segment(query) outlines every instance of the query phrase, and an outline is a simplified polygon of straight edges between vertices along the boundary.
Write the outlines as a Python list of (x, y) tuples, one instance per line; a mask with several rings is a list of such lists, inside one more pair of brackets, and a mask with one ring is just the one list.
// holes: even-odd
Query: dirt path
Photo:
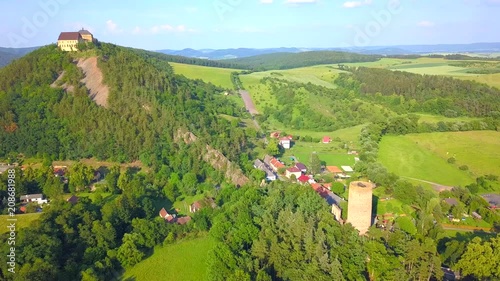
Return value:
[(90, 96), (97, 104), (101, 106), (106, 107), (109, 93), (109, 88), (103, 84), (103, 75), (97, 64), (97, 57), (91, 57), (84, 60), (82, 59), (78, 60), (77, 66), (83, 70), (85, 77), (82, 81), (86, 86), (89, 91)]
[(248, 91), (244, 90), (239, 90), (239, 92), (244, 102), (246, 108), (251, 115), (253, 115), (258, 114), (258, 113), (250, 95)]
[(448, 186), (437, 183), (424, 180), (408, 177), (401, 176), (404, 178), (421, 182), (429, 184), (431, 184), (434, 190), (438, 192), (443, 192), (441, 191), (449, 190), (453, 189), (453, 186)]

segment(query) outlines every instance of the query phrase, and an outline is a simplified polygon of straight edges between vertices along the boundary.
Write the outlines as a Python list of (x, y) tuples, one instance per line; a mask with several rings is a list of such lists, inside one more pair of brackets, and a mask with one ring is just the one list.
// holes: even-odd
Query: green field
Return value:
[(197, 281), (206, 279), (206, 262), (208, 253), (215, 243), (209, 236), (187, 241), (182, 241), (178, 243), (160, 248), (155, 248), (154, 254), (125, 272), (122, 280), (147, 281), (161, 281), (165, 280), (172, 281)]
[(209, 82), (217, 86), (225, 88), (232, 89), (233, 87), (230, 77), (231, 72), (237, 71), (239, 72), (240, 70), (221, 68), (209, 67), (194, 65), (184, 64), (169, 62), (169, 63), (173, 68), (175, 73), (186, 76), (187, 78), (194, 79), (200, 79), (208, 83)]
[[(456, 158), (455, 168), (463, 165), (467, 165), (474, 176), (479, 176), (488, 174), (492, 174), (500, 176), (500, 132), (492, 131), (469, 131), (467, 132), (431, 133), (425, 134), (414, 134), (406, 136), (410, 141), (418, 143), (419, 147), (431, 152), (443, 160), (445, 160), (453, 156)], [(451, 164), (445, 163), (449, 166)]]
[[(379, 147), (379, 160), (389, 171), (401, 176), (414, 178), (437, 183), (442, 185), (455, 186), (464, 186), (473, 182), (473, 178), (468, 172), (459, 170), (457, 166), (447, 163), (446, 159), (441, 157), (418, 142), (411, 138), (417, 135), (407, 135), (405, 136), (386, 136), (382, 138)], [(442, 138), (446, 138), (447, 133), (436, 133)], [(425, 135), (433, 135), (431, 134), (420, 134), (420, 137), (425, 138)], [(453, 146), (453, 144), (446, 144), (446, 146)]]
[[(18, 220), (16, 222), (15, 220), (16, 226), (16, 233), (19, 229), (27, 227), (31, 224), (31, 222), (36, 220), (40, 217), (41, 213), (32, 213), (28, 214), (16, 214), (13, 218)], [(2, 234), (7, 232), (10, 230), (6, 227), (12, 223), (14, 222), (12, 221), (7, 221), (7, 219), (11, 219), (12, 218), (7, 215), (0, 215), (0, 234)]]
[[(286, 70), (274, 70), (270, 71), (256, 72), (246, 75), (241, 75), (242, 82), (245, 86), (255, 84), (255, 81), (260, 81), (262, 78), (269, 77), (291, 81), (305, 84), (310, 83), (330, 88), (335, 88), (334, 80), (338, 74), (344, 72), (344, 71), (337, 69), (338, 65), (316, 65), (318, 66), (304, 67)], [(244, 84), (246, 80), (247, 84)]]
[(329, 144), (317, 143), (302, 142), (298, 141), (288, 150), (286, 150), (281, 160), (288, 164), (292, 163), (291, 157), (294, 156), (298, 161), (308, 165), (310, 160), (310, 156), (313, 152), (317, 153), (321, 161), (325, 164), (329, 166), (352, 166), (355, 164), (354, 155), (348, 155), (345, 150), (338, 148), (338, 142), (333, 142)]

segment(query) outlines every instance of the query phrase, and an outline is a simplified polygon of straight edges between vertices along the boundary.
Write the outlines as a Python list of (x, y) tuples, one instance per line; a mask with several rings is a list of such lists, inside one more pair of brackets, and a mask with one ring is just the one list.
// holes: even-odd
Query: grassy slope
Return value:
[[(28, 214), (16, 214), (13, 218), (17, 219), (16, 224), (16, 231), (17, 231), (22, 228), (28, 227), (31, 223), (31, 222), (36, 220), (40, 217), (41, 213), (32, 213)], [(0, 215), (0, 235), (9, 231), (7, 227), (10, 223), (14, 223), (15, 222), (9, 221), (6, 220), (12, 218), (7, 215)]]
[[(388, 170), (401, 176), (410, 177), (433, 182), (445, 185), (457, 185), (464, 186), (473, 182), (473, 178), (466, 172), (460, 170), (455, 166), (447, 163), (446, 159), (443, 158), (412, 140), (410, 136), (385, 136), (380, 143), (379, 156), (379, 160)], [(441, 133), (441, 137), (445, 139), (446, 133)], [(453, 144), (448, 144), (448, 146), (453, 146)], [(427, 134), (421, 134), (423, 137)]]
[(206, 82), (209, 82), (215, 85), (220, 87), (232, 89), (233, 87), (230, 77), (231, 72), (237, 71), (239, 72), (240, 70), (221, 68), (209, 67), (193, 65), (184, 64), (176, 63), (168, 63), (173, 67), (176, 74), (184, 75), (188, 78), (193, 79), (200, 79)]
[(453, 156), (456, 158), (456, 167), (463, 165), (467, 165), (472, 173), (476, 176), (488, 174), (500, 175), (500, 132), (490, 131), (471, 131), (469, 132), (433, 133), (425, 134), (418, 134), (406, 136), (413, 142), (417, 142), (419, 147), (431, 152), (442, 159), (447, 159)]
[(160, 248), (156, 248), (153, 255), (125, 272), (123, 280), (148, 281), (164, 280), (175, 281), (197, 281), (206, 279), (206, 261), (209, 250), (213, 247), (214, 241), (207, 237), (186, 241), (182, 241), (176, 244), (170, 245)]

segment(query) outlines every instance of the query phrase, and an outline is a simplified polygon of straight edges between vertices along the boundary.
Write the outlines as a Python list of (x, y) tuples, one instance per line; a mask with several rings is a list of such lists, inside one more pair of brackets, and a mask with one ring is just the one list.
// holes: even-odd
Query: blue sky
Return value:
[(43, 45), (56, 42), (60, 31), (76, 31), (82, 27), (90, 30), (99, 40), (120, 45), (151, 50), (192, 48), (197, 49), (211, 48), (322, 47), (337, 47), (484, 42), (500, 42), (500, 0), (316, 0), (152, 0), (148, 1), (116, 0), (87, 1), (69, 0), (0, 0), (0, 9), (3, 13), (0, 26), (0, 47), (23, 47)]

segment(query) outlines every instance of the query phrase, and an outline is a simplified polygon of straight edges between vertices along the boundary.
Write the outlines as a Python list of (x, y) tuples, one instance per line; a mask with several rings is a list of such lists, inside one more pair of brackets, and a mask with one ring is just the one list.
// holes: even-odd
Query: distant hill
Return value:
[(197, 50), (193, 49), (173, 50), (159, 50), (156, 52), (172, 55), (217, 60), (239, 58), (275, 53), (297, 53), (311, 51), (341, 51), (358, 53), (363, 54), (392, 55), (430, 54), (433, 53), (496, 53), (500, 52), (500, 42), (492, 43), (453, 44), (421, 45), (407, 45), (385, 46), (372, 46), (352, 47), (314, 48), (265, 48), (261, 49), (247, 48), (213, 49), (207, 49)]
[(280, 53), (268, 54), (244, 58), (226, 60), (226, 62), (240, 65), (245, 68), (256, 70), (270, 70), (287, 69), (310, 66), (315, 65), (360, 62), (368, 62), (380, 60), (381, 56), (377, 55), (367, 55), (352, 53), (333, 51), (309, 51), (311, 52), (291, 53)]
[(40, 47), (20, 48), (8, 48), (0, 47), (0, 67), (2, 67), (8, 64), (13, 60), (17, 58), (21, 57), (34, 50), (38, 49)]

